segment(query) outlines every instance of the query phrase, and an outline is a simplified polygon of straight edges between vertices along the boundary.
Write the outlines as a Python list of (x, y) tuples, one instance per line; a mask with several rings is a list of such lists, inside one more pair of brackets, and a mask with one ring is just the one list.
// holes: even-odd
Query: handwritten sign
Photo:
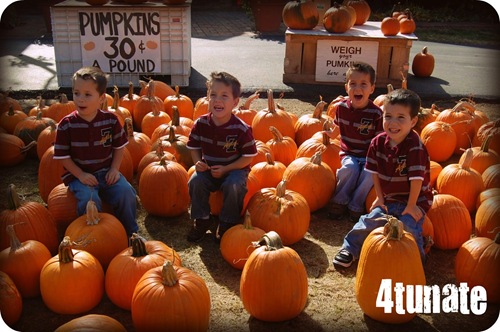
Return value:
[(83, 66), (99, 66), (104, 72), (113, 73), (131, 72), (136, 73), (152, 73), (161, 71), (160, 24), (160, 13), (153, 11), (143, 11), (139, 12), (119, 10), (115, 11), (87, 11), (78, 13)]
[(345, 78), (346, 72), (352, 61), (362, 61), (370, 64), (373, 68), (377, 69), (378, 51), (378, 42), (374, 41), (354, 41), (332, 40), (317, 40), (317, 46), (316, 67), (315, 80), (319, 82), (345, 82)]

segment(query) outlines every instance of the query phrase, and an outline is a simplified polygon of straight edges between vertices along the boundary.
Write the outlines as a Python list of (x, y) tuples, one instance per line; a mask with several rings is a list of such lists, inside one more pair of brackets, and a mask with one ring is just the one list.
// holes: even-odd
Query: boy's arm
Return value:
[(202, 154), (201, 149), (191, 149), (190, 152), (193, 162), (195, 166), (195, 170), (198, 172), (202, 172), (206, 171), (211, 168), (205, 163), (205, 162), (202, 158)]
[(421, 191), (423, 181), (419, 179), (410, 180), (410, 191), (408, 201), (406, 207), (401, 214), (410, 214), (416, 221), (420, 220), (423, 216), (423, 211), (418, 207), (416, 203)]
[(64, 168), (74, 176), (81, 182), (86, 185), (93, 186), (99, 185), (97, 180), (92, 174), (85, 172), (79, 167), (77, 166), (71, 158), (63, 158), (65, 159), (60, 159)]
[(109, 186), (115, 183), (119, 180), (120, 174), (119, 170), (125, 151), (125, 147), (123, 146), (121, 147), (113, 150), (112, 162), (110, 166), (110, 168), (106, 174), (106, 182)]
[(212, 166), (211, 169), (211, 173), (213, 177), (218, 178), (222, 177), (223, 175), (232, 170), (241, 169), (249, 165), (253, 159), (255, 157), (253, 156), (242, 156), (236, 160), (232, 163), (224, 166), (216, 165)]
[(370, 211), (374, 209), (375, 207), (379, 206), (383, 208), (385, 208), (385, 200), (383, 194), (383, 193), (378, 175), (378, 173), (372, 173), (372, 177), (375, 190), (376, 194), (376, 197), (370, 209)]

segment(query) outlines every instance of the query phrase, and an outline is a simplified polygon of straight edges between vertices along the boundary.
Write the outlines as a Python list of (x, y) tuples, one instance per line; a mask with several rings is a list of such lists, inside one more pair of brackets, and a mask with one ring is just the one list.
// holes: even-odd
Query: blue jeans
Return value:
[(74, 194), (77, 200), (77, 213), (80, 216), (86, 213), (86, 205), (91, 198), (96, 204), (98, 211), (102, 211), (102, 204), (101, 197), (113, 207), (113, 213), (120, 221), (123, 225), (129, 237), (135, 232), (138, 232), (138, 226), (136, 220), (136, 191), (128, 181), (121, 174), (119, 179), (114, 185), (107, 185), (105, 178), (107, 171), (99, 171), (93, 174), (97, 179), (100, 184), (96, 187), (92, 187), (85, 185), (76, 179), (69, 183), (69, 188)]
[[(381, 207), (377, 207), (368, 214), (361, 216), (359, 220), (347, 234), (344, 239), (343, 248), (350, 252), (355, 258), (359, 258), (362, 246), (365, 240), (372, 230), (379, 227), (383, 227), (387, 222), (384, 217), (385, 212)], [(397, 202), (386, 204), (389, 214), (392, 215), (402, 221), (405, 230), (413, 235), (418, 247), (422, 261), (423, 263), (425, 260), (425, 254), (423, 246), (422, 227), (425, 215), (421, 219), (417, 221), (409, 214), (401, 215), (406, 206), (407, 203)]]
[(365, 204), (366, 198), (373, 185), (372, 175), (364, 169), (366, 158), (358, 157), (347, 155), (341, 158), (341, 167), (336, 171), (337, 183), (335, 192), (331, 201), (334, 203), (347, 206), (350, 211), (361, 213), (365, 213)]
[(210, 213), (209, 197), (211, 192), (221, 190), (223, 194), (223, 205), (219, 217), (220, 223), (232, 224), (236, 224), (240, 223), (244, 200), (247, 190), (248, 169), (236, 170), (231, 171), (222, 178), (213, 178), (210, 171), (200, 172), (194, 172), (188, 183), (189, 192), (191, 200), (191, 220), (200, 219), (209, 217)]

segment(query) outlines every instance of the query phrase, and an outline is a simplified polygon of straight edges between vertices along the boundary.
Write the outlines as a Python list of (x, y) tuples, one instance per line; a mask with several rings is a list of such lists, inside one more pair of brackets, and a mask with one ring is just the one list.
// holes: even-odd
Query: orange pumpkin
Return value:
[(476, 133), (474, 140), (476, 146), (480, 146), (487, 138), (491, 136), (491, 140), (489, 148), (500, 154), (500, 119), (495, 121), (489, 121), (480, 126)]
[(400, 22), (397, 18), (391, 17), (385, 17), (382, 21), (380, 27), (381, 31), (384, 36), (394, 36), (398, 34), (400, 30)]
[(318, 24), (319, 20), (319, 13), (317, 7), (315, 3), (311, 1), (299, 1), (290, 1), (286, 3), (283, 9), (282, 14), (283, 23), (290, 29), (306, 30), (310, 30), (314, 28)]
[(8, 111), (0, 114), (0, 127), (4, 128), (9, 134), (13, 134), (16, 126), (18, 122), (28, 117), (28, 115), (22, 111), (16, 110), (15, 110), (11, 107)]
[(485, 189), (494, 188), (500, 188), (500, 164), (494, 164), (485, 169), (482, 174), (483, 184), (484, 182)]
[(443, 168), (438, 162), (431, 160), (430, 163), (430, 183), (431, 187), (434, 187), (437, 179), (439, 175)]
[[(54, 332), (67, 332), (86, 331), (91, 330), (95, 332), (107, 332), (111, 331), (116, 332), (127, 332), (126, 328), (118, 321), (110, 316), (98, 314), (88, 314), (73, 319), (62, 325), (57, 328)], [(107, 2), (110, 0), (101, 0)]]
[(167, 83), (157, 80), (150, 79), (147, 83), (144, 81), (139, 81), (141, 88), (138, 96), (145, 96), (149, 95), (149, 90), (153, 88), (154, 90), (151, 94), (157, 97), (163, 102), (167, 96), (175, 95), (175, 90), (170, 87)]
[(20, 318), (22, 313), (23, 301), (21, 296), (15, 284), (8, 274), (0, 270), (0, 310), (3, 321), (11, 328), (18, 322)]
[(475, 235), (479, 237), (486, 237), (494, 240), (496, 233), (500, 231), (500, 196), (495, 196), (497, 197), (492, 197), (485, 200), (480, 204), (476, 212), (474, 225), (475, 227)]
[[(367, 237), (363, 243), (357, 268), (355, 289), (356, 299), (362, 311), (371, 318), (384, 323), (399, 324), (408, 322), (415, 317), (417, 313), (398, 313), (394, 310), (386, 314), (383, 307), (376, 306), (378, 293), (377, 291), (380, 287), (383, 279), (389, 279), (393, 283), (400, 282), (404, 285), (426, 285), (426, 279), (418, 247), (412, 235), (403, 230), (402, 222), (392, 216), (388, 216), (388, 223), (383, 227), (376, 228)], [(402, 293), (403, 303), (406, 303), (406, 293)], [(392, 298), (395, 298), (395, 292), (391, 289)]]
[(146, 114), (155, 110), (156, 109), (163, 109), (163, 100), (155, 94), (157, 81), (152, 80), (148, 84), (147, 94), (141, 94), (140, 98), (137, 102), (132, 112), (133, 116), (133, 122), (135, 130), (142, 131), (142, 121)]
[(328, 133), (325, 131), (319, 132), (321, 135), (316, 135), (305, 141), (297, 148), (296, 158), (305, 157), (311, 157), (318, 151), (322, 151), (322, 161), (326, 163), (332, 170), (336, 174), (337, 169), (341, 168), (340, 151), (340, 146), (336, 140), (332, 140)]
[(266, 142), (266, 145), (268, 145), (272, 151), (275, 160), (282, 162), (287, 167), (295, 158), (297, 150), (297, 146), (293, 138), (287, 136), (283, 136), (279, 130), (273, 126), (270, 126), (269, 129), (274, 137)]
[(260, 162), (252, 166), (250, 173), (256, 176), (259, 182), (259, 188), (274, 187), (282, 180), (283, 174), (286, 168), (286, 165), (279, 161), (275, 161), (270, 152), (265, 154), (267, 159), (265, 162)]
[(344, 0), (343, 3), (344, 6), (350, 6), (355, 9), (356, 16), (355, 14), (356, 18), (354, 25), (362, 25), (367, 22), (371, 14), (371, 10), (370, 6), (367, 1), (363, 0)]
[(272, 187), (263, 188), (255, 193), (248, 203), (248, 210), (252, 216), (253, 224), (267, 232), (272, 231), (277, 232), (285, 245), (291, 245), (302, 239), (305, 235), (309, 227), (310, 221), (310, 210), (306, 200), (302, 195), (297, 192), (291, 190), (287, 190), (287, 185), (286, 181), (281, 181), (276, 187)]
[(424, 251), (427, 255), (430, 252), (431, 248), (434, 244), (434, 227), (430, 219), (427, 215), (425, 215), (423, 224), (422, 228), (422, 232), (423, 244)]
[(257, 89), (257, 91), (248, 97), (243, 105), (232, 111), (233, 113), (243, 121), (250, 126), (252, 125), (253, 118), (254, 118), (257, 112), (255, 109), (251, 108), (251, 103), (255, 100), (259, 98), (260, 94), (260, 93)]
[(112, 259), (106, 271), (105, 278), (105, 290), (108, 297), (114, 304), (123, 309), (127, 310), (131, 310), (132, 297), (136, 285), (143, 274), (152, 268), (163, 265), (166, 259), (172, 261), (174, 265), (182, 266), (182, 262), (180, 257), (177, 252), (162, 242), (153, 240), (146, 241), (137, 234), (133, 234), (130, 239), (130, 246), (119, 253)]
[(195, 120), (197, 119), (202, 115), (206, 114), (209, 112), (208, 107), (208, 100), (206, 96), (199, 98), (195, 103), (195, 104), (193, 112), (193, 118), (191, 119)]
[(207, 331), (209, 327), (211, 305), (210, 294), (205, 282), (202, 278), (192, 271), (186, 268), (173, 265), (170, 261), (166, 260), (163, 266), (153, 268), (146, 272), (137, 283), (133, 295), (131, 308), (132, 320), (136, 331)]
[(296, 251), (283, 245), (279, 235), (273, 231), (269, 231), (254, 245), (258, 246), (250, 255), (243, 269), (240, 280), (240, 297), (245, 308), (251, 316), (263, 321), (276, 322), (285, 321), (296, 317), (304, 310), (308, 296), (308, 285), (307, 272), (303, 263)]
[[(500, 164), (500, 156), (493, 150), (489, 150), (489, 145), (492, 137), (490, 135), (483, 143), (481, 147), (475, 147), (469, 148), (472, 152), (472, 158), (470, 166), (481, 174), (483, 173), (485, 169), (492, 165), (496, 164)], [(459, 163), (465, 160), (466, 154), (464, 153), (460, 158)]]
[(128, 246), (128, 238), (124, 227), (120, 221), (111, 214), (103, 212), (98, 212), (95, 202), (91, 201), (87, 202), (86, 214), (80, 216), (69, 224), (65, 232), (65, 236), (75, 239), (82, 242), (81, 244), (74, 246), (90, 253), (99, 260), (103, 269), (106, 270), (110, 262), (114, 257)]
[(430, 123), (435, 122), (436, 118), (439, 113), (435, 104), (432, 104), (430, 108), (425, 108), (421, 107), (418, 113), (418, 118), (417, 123), (414, 127), (413, 129), (420, 135), (424, 127)]
[(128, 143), (125, 147), (130, 153), (131, 158), (132, 156), (133, 168), (133, 172), (135, 173), (141, 160), (147, 153), (151, 151), (152, 142), (147, 134), (139, 132), (134, 131), (133, 128), (132, 119), (128, 118), (125, 122), (125, 130), (128, 139)]
[(0, 133), (0, 145), (2, 148), (2, 153), (0, 153), (0, 166), (8, 166), (6, 167), (14, 166), (19, 164), (26, 159), (28, 153), (37, 143), (33, 141), (26, 146), (24, 142), (17, 136), (6, 133)]
[(112, 99), (112, 103), (101, 108), (103, 109), (107, 109), (107, 111), (116, 115), (121, 125), (124, 126), (125, 120), (125, 119), (133, 117), (132, 116), (130, 110), (126, 108), (123, 106), (119, 105), (120, 101), (119, 91), (117, 86), (114, 86), (114, 87), (113, 91), (114, 95)]
[(317, 104), (312, 114), (305, 114), (300, 117), (295, 124), (294, 128), (295, 130), (295, 141), (298, 147), (306, 140), (312, 137), (317, 131), (322, 131), (324, 123), (329, 120), (333, 120), (329, 115), (323, 115), (323, 111), (327, 103), (322, 100), (320, 100)]
[(37, 96), (36, 101), (37, 99), (36, 105), (29, 110), (28, 115), (29, 116), (35, 116), (40, 112), (42, 112), (42, 117), (46, 117), (46, 112), (50, 106), (46, 105), (45, 101), (41, 96)]
[[(170, 127), (174, 127), (174, 133), (180, 135), (184, 136), (189, 137), (193, 123), (192, 120), (188, 118), (182, 117), (184, 123), (189, 123), (188, 125), (184, 124), (181, 124), (181, 118), (178, 110), (176, 106), (172, 106), (172, 119), (168, 122), (160, 125), (155, 128), (150, 137), (153, 142), (158, 140), (161, 136), (169, 135), (170, 131)], [(163, 110), (161, 113), (166, 114)]]
[(414, 20), (410, 10), (406, 8), (405, 13), (405, 17), (403, 17), (400, 21), (400, 33), (405, 34), (410, 34), (414, 33), (416, 28), (416, 24)]
[(191, 99), (187, 96), (183, 94), (180, 94), (179, 86), (175, 86), (175, 94), (167, 97), (163, 100), (164, 110), (172, 119), (173, 115), (173, 111), (172, 110), (173, 106), (176, 106), (178, 110), (181, 117), (186, 117), (193, 120), (194, 105)]
[(428, 52), (427, 46), (424, 46), (421, 51), (414, 56), (412, 63), (412, 70), (413, 74), (417, 77), (430, 77), (434, 69), (435, 63), (435, 59), (432, 54)]
[(468, 149), (464, 154), (465, 158), (458, 164), (449, 164), (442, 169), (437, 178), (436, 185), (437, 191), (442, 194), (450, 194), (460, 199), (465, 205), (469, 212), (473, 213), (476, 208), (476, 201), (479, 194), (485, 189), (483, 181), (480, 173), (472, 168), (471, 167), (473, 153), (472, 149)]
[[(27, 145), (34, 141), (36, 142), (40, 133), (47, 127), (53, 124), (55, 125), (57, 123), (55, 121), (47, 117), (43, 117), (42, 112), (38, 112), (37, 116), (30, 116), (17, 123), (13, 133), (24, 141), (23, 142)], [(36, 148), (30, 151), (30, 155), (36, 158), (37, 154)]]
[(335, 190), (336, 184), (336, 176), (328, 165), (322, 161), (321, 151), (317, 151), (311, 158), (303, 157), (296, 159), (288, 165), (283, 175), (283, 180), (287, 181), (287, 188), (303, 195), (309, 206), (311, 213), (323, 207), (327, 204)]
[(375, 98), (373, 101), (374, 104), (382, 108), (387, 95), (393, 91), (394, 89), (393, 85), (389, 83), (388, 85), (387, 83), (387, 93), (381, 94), (376, 97)]
[(163, 158), (165, 158), (165, 160), (172, 161), (176, 161), (176, 160), (175, 156), (171, 153), (166, 151), (164, 151), (163, 147), (161, 144), (157, 146), (156, 150), (148, 152), (141, 160), (137, 168), (136, 180), (138, 184), (141, 176), (146, 166), (155, 161), (159, 161)]
[(476, 286), (483, 286), (486, 290), (488, 303), (500, 303), (500, 271), (500, 233), (496, 233), (494, 240), (484, 237), (476, 237), (469, 240), (464, 243), (457, 252), (455, 260), (455, 275), (457, 283), (465, 282), (471, 289)]
[(54, 159), (54, 146), (50, 146), (47, 150), (43, 155), (40, 161), (38, 169), (38, 187), (40, 196), (44, 202), (47, 202), (49, 194), (53, 189), (55, 187), (63, 182), (61, 177), (66, 172), (61, 159)]
[(0, 271), (6, 272), (14, 282), (21, 296), (25, 298), (32, 298), (40, 295), (40, 273), (44, 265), (52, 256), (46, 246), (40, 242), (35, 240), (28, 240), (23, 242), (19, 241), (14, 228), (15, 225), (8, 225), (5, 230), (10, 237), (10, 247), (2, 250), (0, 253)]
[(475, 109), (473, 105), (467, 102), (461, 101), (456, 104), (453, 108), (446, 109), (440, 112), (435, 121), (440, 121), (448, 123), (454, 129), (456, 137), (456, 145), (454, 150), (454, 154), (461, 155), (464, 149), (471, 147), (471, 143), (475, 134), (475, 128), (473, 124), (474, 113)]
[(178, 163), (173, 161), (168, 161), (163, 158), (158, 162), (153, 162), (146, 166), (142, 173), (139, 183), (139, 195), (143, 208), (150, 214), (165, 217), (174, 217), (187, 212), (190, 202), (187, 183), (188, 181), (188, 175), (186, 169)]
[(283, 136), (287, 136), (294, 139), (295, 134), (294, 125), (290, 116), (287, 112), (277, 107), (273, 97), (272, 89), (267, 90), (268, 103), (268, 107), (257, 112), (252, 122), (252, 130), (255, 139), (267, 142), (274, 137), (272, 133), (269, 129), (271, 125), (278, 129)]
[(172, 125), (169, 128), (169, 134), (159, 138), (153, 143), (151, 147), (151, 151), (156, 150), (159, 145), (162, 145), (164, 151), (172, 153), (175, 157), (176, 161), (180, 164), (187, 170), (193, 165), (194, 165), (190, 151), (187, 147), (188, 137), (184, 135), (180, 135), (175, 133), (175, 129)]
[(52, 257), (44, 265), (40, 274), (40, 284), (41, 296), (44, 303), (50, 310), (58, 314), (80, 314), (90, 310), (96, 306), (101, 300), (104, 293), (104, 272), (98, 260), (91, 254), (85, 250), (73, 250), (74, 242), (67, 236), (65, 236), (60, 245), (58, 255)]
[(17, 100), (13, 98), (8, 96), (8, 92), (0, 92), (0, 114), (7, 112), (12, 108), (19, 111), (23, 111), (23, 109), (21, 105)]
[(238, 224), (228, 229), (221, 238), (220, 247), (221, 254), (225, 261), (229, 263), (233, 267), (239, 270), (242, 270), (250, 254), (255, 249), (252, 245), (252, 242), (257, 241), (265, 234), (265, 231), (260, 228), (253, 226), (251, 220), (250, 213), (246, 212), (243, 224)]
[[(14, 185), (12, 184), (8, 186), (7, 199), (7, 209), (0, 212), (0, 222), (3, 228), (9, 225), (20, 224), (16, 226), (16, 232), (17, 236), (21, 242), (29, 240), (36, 240), (44, 244), (52, 254), (57, 252), (58, 243), (57, 230), (52, 216), (45, 206), (38, 202), (21, 201)], [(4, 228), (0, 230), (0, 250), (10, 247), (10, 239)]]
[(36, 149), (37, 151), (37, 155), (40, 161), (42, 158), (44, 153), (54, 144), (56, 136), (57, 128), (57, 124), (53, 123), (50, 123), (50, 125), (40, 132), (40, 133), (37, 139), (37, 145)]
[(442, 121), (434, 121), (425, 126), (422, 130), (420, 134), (421, 139), (427, 150), (431, 160), (438, 162), (443, 162), (449, 159), (453, 154), (455, 150), (457, 137), (454, 130), (450, 124)]
[(352, 19), (350, 10), (346, 6), (335, 3), (325, 13), (323, 19), (323, 24), (326, 31), (333, 33), (344, 33), (352, 27)]
[(470, 214), (465, 205), (461, 200), (449, 194), (438, 194), (434, 196), (432, 205), (427, 214), (433, 224), (435, 236), (434, 240), (436, 248), (445, 250), (450, 249), (457, 249), (466, 241), (470, 238), (472, 231), (472, 223)]
[(132, 82), (129, 82), (129, 88), (128, 93), (120, 98), (119, 102), (119, 106), (126, 108), (130, 112), (132, 117), (134, 116), (133, 111), (135, 108), (135, 106), (140, 98), (140, 96), (139, 95), (134, 93), (134, 87)]
[(255, 156), (250, 164), (250, 166), (254, 166), (256, 164), (260, 162), (266, 162), (267, 160), (266, 154), (269, 153), (273, 159), (274, 161), (274, 154), (270, 147), (265, 143), (263, 141), (259, 140), (256, 139), (255, 142), (257, 151), (257, 155)]
[(50, 105), (45, 114), (45, 117), (52, 118), (57, 124), (65, 116), (76, 110), (76, 104), (72, 101), (68, 100), (67, 95), (62, 92), (59, 97), (59, 100), (54, 103)]
[(488, 188), (490, 189), (486, 189), (480, 193), (477, 199), (476, 206), (476, 208), (480, 208), (478, 207), (486, 200), (492, 197), (500, 197), (500, 188)]

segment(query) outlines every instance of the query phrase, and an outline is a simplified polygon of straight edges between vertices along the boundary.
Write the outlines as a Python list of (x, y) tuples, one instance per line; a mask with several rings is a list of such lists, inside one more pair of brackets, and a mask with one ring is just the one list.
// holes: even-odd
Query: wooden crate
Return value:
[(401, 87), (402, 74), (407, 75), (409, 67), (409, 58), (412, 41), (419, 39), (413, 34), (384, 37), (380, 30), (380, 22), (369, 21), (363, 25), (354, 27), (342, 34), (335, 34), (327, 32), (324, 28), (316, 28), (312, 30), (294, 30), (288, 29), (285, 34), (286, 47), (284, 65), (283, 83), (323, 84), (344, 85), (344, 81), (334, 81), (317, 80), (317, 59), (323, 55), (318, 53), (318, 41), (325, 40), (347, 45), (351, 43), (375, 45), (376, 53), (376, 74), (376, 87), (384, 87), (390, 83), (396, 88)]

